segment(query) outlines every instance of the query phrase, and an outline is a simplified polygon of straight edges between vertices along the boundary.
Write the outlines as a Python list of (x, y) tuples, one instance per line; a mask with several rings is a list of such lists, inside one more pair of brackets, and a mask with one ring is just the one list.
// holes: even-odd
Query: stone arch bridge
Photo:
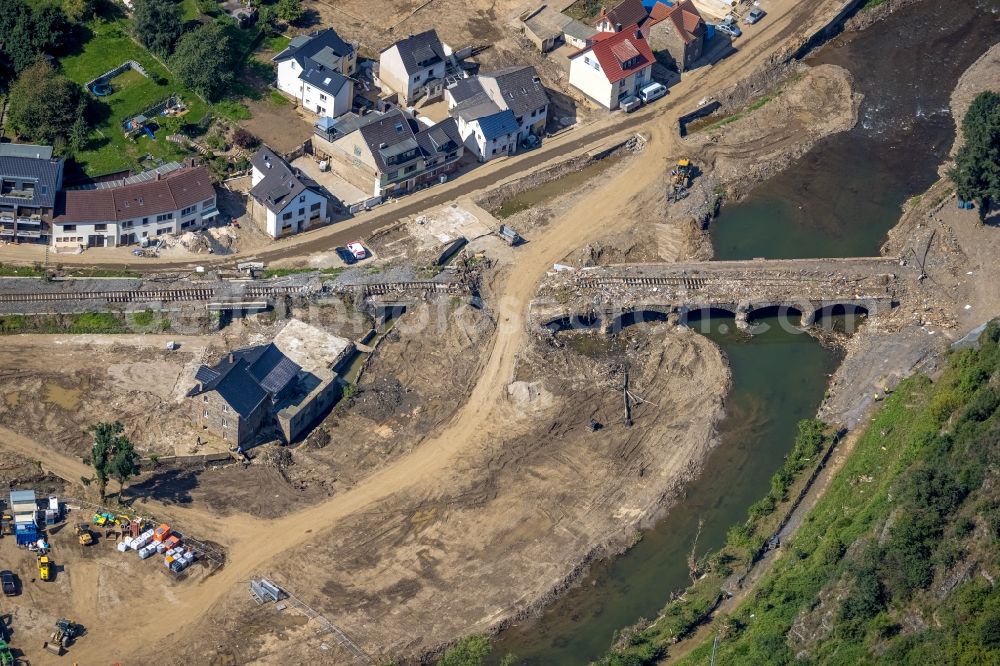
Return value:
[(538, 296), (531, 306), (530, 320), (534, 326), (554, 331), (570, 328), (592, 328), (611, 333), (637, 321), (664, 320), (683, 322), (694, 314), (719, 311), (733, 315), (737, 326), (745, 329), (754, 318), (774, 314), (798, 317), (800, 326), (809, 326), (829, 314), (854, 313), (875, 316), (892, 310), (905, 295), (908, 285), (917, 282), (918, 271), (895, 258), (873, 257), (869, 258), (726, 261), (666, 264), (626, 264), (577, 269), (557, 266), (543, 283)]

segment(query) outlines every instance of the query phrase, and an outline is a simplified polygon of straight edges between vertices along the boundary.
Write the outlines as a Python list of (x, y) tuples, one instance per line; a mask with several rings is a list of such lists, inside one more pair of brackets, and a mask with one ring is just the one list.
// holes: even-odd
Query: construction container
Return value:
[(185, 552), (183, 557), (186, 564), (192, 563), (195, 559), (195, 552), (188, 550), (190, 551)]
[(140, 559), (144, 560), (148, 558), (153, 555), (156, 551), (156, 545), (147, 545), (138, 551)]
[(48, 509), (55, 512), (57, 516), (60, 514), (59, 500), (57, 496), (49, 496), (48, 501)]
[(171, 532), (170, 527), (166, 524), (162, 524), (154, 530), (153, 540), (157, 542), (162, 542), (170, 536)]
[(126, 552), (129, 548), (129, 543), (126, 541), (122, 541), (117, 544), (117, 550), (122, 553)]
[(168, 549), (174, 548), (178, 548), (180, 545), (180, 538), (176, 535), (172, 535), (164, 541), (164, 543)]
[(51, 509), (47, 509), (45, 512), (45, 523), (48, 527), (54, 525), (57, 519), (57, 512)]

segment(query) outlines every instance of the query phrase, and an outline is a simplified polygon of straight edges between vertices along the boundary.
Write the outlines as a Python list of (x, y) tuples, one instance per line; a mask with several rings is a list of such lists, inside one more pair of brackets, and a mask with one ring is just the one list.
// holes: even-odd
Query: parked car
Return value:
[(742, 33), (739, 27), (735, 23), (728, 19), (716, 25), (716, 30), (734, 38), (740, 37)]
[(0, 571), (0, 582), (4, 595), (9, 596), (15, 596), (17, 593), (17, 588), (16, 579), (13, 573), (8, 570)]
[(763, 18), (767, 14), (761, 9), (755, 7), (748, 12), (744, 19), (744, 22), (749, 25), (755, 24)]
[(363, 245), (358, 240), (347, 244), (346, 248), (356, 260), (361, 260), (367, 258), (367, 252)]
[(640, 107), (642, 103), (637, 97), (630, 95), (621, 100), (620, 104), (620, 108), (627, 113), (630, 113)]
[(639, 96), (643, 103), (648, 104), (666, 95), (667, 93), (667, 88), (661, 84), (655, 82), (649, 84), (641, 89)]

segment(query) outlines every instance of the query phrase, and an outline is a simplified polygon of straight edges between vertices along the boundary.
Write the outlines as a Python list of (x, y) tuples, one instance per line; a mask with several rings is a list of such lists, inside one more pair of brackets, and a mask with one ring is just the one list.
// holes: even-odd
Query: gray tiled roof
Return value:
[(53, 147), (47, 146), (28, 144), (0, 143), (0, 157), (19, 157), (39, 159), (52, 159)]
[(456, 83), (448, 88), (448, 92), (455, 101), (457, 105), (468, 99), (484, 92), (482, 87), (477, 77), (468, 77), (460, 80)]
[(247, 417), (267, 398), (273, 399), (290, 386), (301, 368), (278, 349), (274, 343), (234, 351), (213, 366), (201, 366), (194, 377), (200, 384), (189, 391), (188, 396), (193, 396), (215, 390), (240, 416)]
[(412, 74), (432, 65), (445, 59), (445, 54), (443, 45), (434, 29), (415, 35), (411, 35), (388, 48), (397, 48), (405, 70), (408, 74)]
[(305, 59), (311, 59), (326, 67), (333, 67), (336, 60), (353, 52), (355, 48), (343, 40), (332, 27), (314, 32), (308, 36), (297, 36), (290, 42), (289, 46), (273, 58), (273, 62), (280, 62), (293, 57), (302, 68), (306, 69)]
[(448, 153), (457, 150), (463, 143), (457, 127), (457, 122), (452, 118), (448, 118), (443, 121), (416, 134), (416, 139), (425, 154), (429, 156), (439, 153)]
[(331, 95), (337, 95), (349, 79), (335, 70), (317, 63), (312, 58), (306, 58), (302, 73), (298, 77), (316, 88)]
[(549, 103), (549, 99), (535, 69), (530, 66), (514, 66), (483, 75), (484, 78), (490, 78), (494, 80), (508, 108), (519, 118), (537, 109), (543, 108)]
[(387, 171), (392, 170), (386, 161), (387, 157), (399, 155), (404, 151), (402, 146), (408, 146), (409, 151), (417, 148), (414, 133), (406, 116), (399, 109), (394, 109), (384, 114), (370, 114), (373, 118), (367, 123), (359, 128), (362, 136), (373, 156), (380, 171)]
[(63, 165), (62, 159), (40, 159), (33, 157), (9, 156), (0, 156), (0, 178), (7, 178), (21, 183), (30, 182), (33, 186), (33, 196), (27, 198), (8, 196), (0, 196), (0, 203), (30, 207), (53, 208), (57, 192), (61, 184)]
[(264, 146), (251, 159), (251, 164), (265, 176), (251, 188), (250, 195), (267, 207), (271, 211), (276, 214), (284, 210), (302, 192), (307, 189), (327, 198), (327, 195), (315, 181)]

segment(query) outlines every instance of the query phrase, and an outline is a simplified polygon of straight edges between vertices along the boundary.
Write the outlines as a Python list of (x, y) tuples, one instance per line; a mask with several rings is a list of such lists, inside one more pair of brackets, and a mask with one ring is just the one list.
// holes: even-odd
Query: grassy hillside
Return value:
[[(993, 322), (982, 335), (980, 348), (952, 353), (939, 379), (916, 376), (903, 383), (885, 402), (838, 475), (772, 568), (731, 616), (716, 618), (711, 638), (680, 661), (685, 664), (708, 664), (718, 635), (716, 664), (855, 664), (898, 663), (931, 664), (1000, 664), (1000, 593), (993, 583), (1000, 575), (1000, 411), (1000, 324)], [(667, 653), (674, 638), (689, 631), (718, 596), (718, 582), (731, 567), (746, 526), (739, 526), (724, 551), (708, 557), (703, 578), (647, 628), (623, 632), (616, 649), (600, 662), (608, 666), (653, 663)], [(751, 529), (750, 547), (756, 546), (761, 536)]]

